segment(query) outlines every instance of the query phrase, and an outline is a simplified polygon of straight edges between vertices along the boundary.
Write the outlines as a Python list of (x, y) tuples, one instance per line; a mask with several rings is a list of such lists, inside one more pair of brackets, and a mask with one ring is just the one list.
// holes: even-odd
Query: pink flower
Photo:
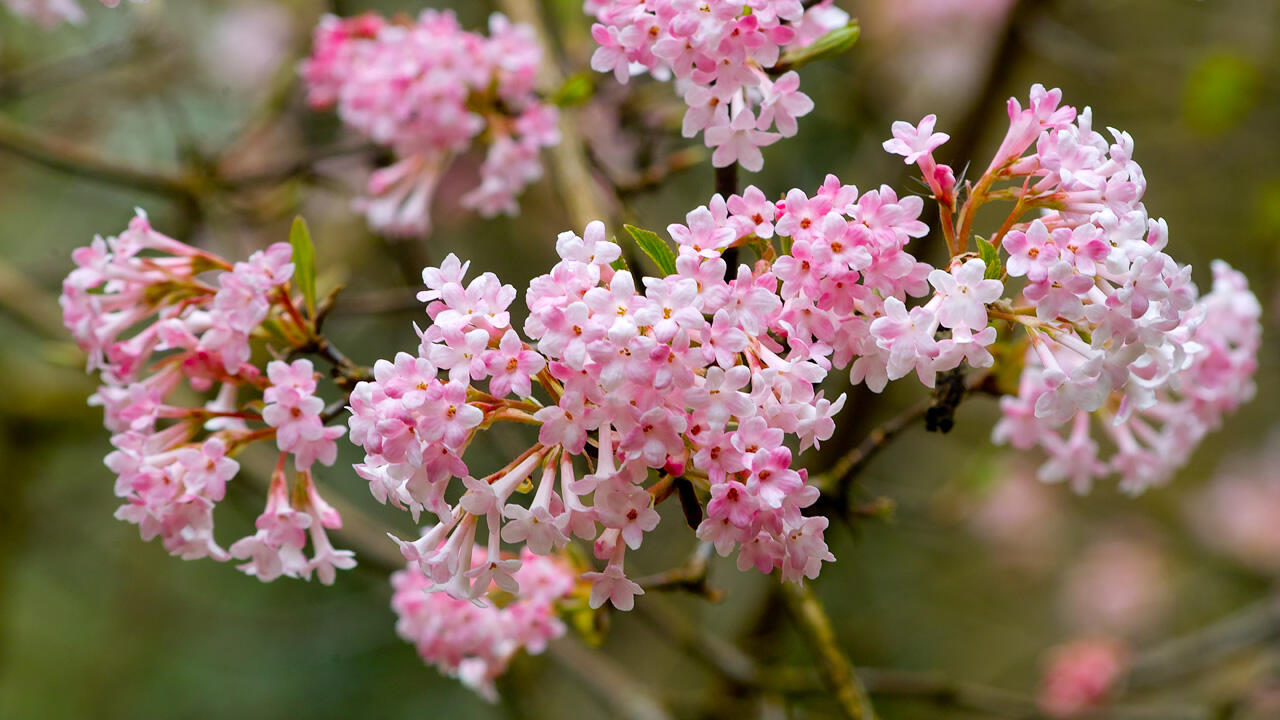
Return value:
[(324, 401), (310, 393), (315, 390), (314, 371), (309, 360), (296, 360), (291, 366), (278, 360), (268, 364), (268, 374), (274, 383), (263, 393), (268, 402), (262, 413), (263, 421), (276, 430), (277, 445), (282, 451), (294, 453), (296, 466), (300, 469), (307, 469), (317, 460), (326, 465), (332, 465), (336, 458), (337, 449), (335, 440), (346, 432), (346, 428), (339, 426), (325, 426), (320, 414), (324, 409)]
[(763, 158), (760, 148), (772, 144), (782, 137), (780, 134), (758, 130), (756, 118), (750, 110), (742, 109), (735, 114), (729, 123), (710, 126), (705, 132), (705, 142), (708, 147), (715, 147), (711, 160), (715, 167), (724, 167), (737, 163), (750, 172), (759, 172), (763, 167)]
[(895, 121), (892, 126), (893, 138), (884, 142), (883, 147), (888, 152), (904, 156), (904, 162), (908, 165), (916, 163), (923, 157), (932, 154), (934, 150), (951, 138), (947, 133), (933, 133), (936, 121), (936, 115), (928, 114), (914, 127), (904, 121)]
[(792, 137), (798, 133), (797, 118), (806, 115), (814, 109), (814, 103), (810, 98), (799, 90), (799, 74), (794, 71), (788, 71), (771, 83), (763, 86), (764, 97), (758, 122), (759, 129), (767, 129), (771, 124), (775, 124), (780, 135), (784, 137)]
[(938, 269), (930, 272), (928, 279), (942, 299), (936, 310), (940, 325), (953, 329), (963, 328), (972, 331), (981, 331), (987, 327), (986, 305), (1000, 298), (1003, 292), (1003, 284), (997, 279), (983, 279), (987, 268), (981, 259), (971, 259), (947, 272)]
[(519, 397), (529, 397), (532, 392), (530, 377), (541, 371), (546, 365), (545, 359), (536, 352), (525, 348), (518, 335), (512, 330), (508, 329), (500, 341), (498, 348), (485, 354), (484, 360), (490, 379), (490, 393), (497, 397), (505, 397), (514, 391)]
[(592, 583), (589, 605), (593, 608), (600, 608), (606, 600), (619, 610), (628, 611), (633, 608), (635, 596), (644, 594), (644, 590), (636, 583), (625, 576), (620, 565), (611, 564), (602, 572), (591, 572), (583, 573), (582, 578)]
[(871, 334), (875, 337), (877, 345), (889, 352), (887, 367), (888, 377), (892, 380), (900, 378), (914, 370), (925, 387), (933, 387), (935, 378), (934, 362), (939, 352), (934, 336), (938, 321), (936, 315), (922, 307), (915, 307), (908, 312), (903, 303), (895, 298), (888, 298), (884, 304), (885, 316), (877, 319), (871, 323)]

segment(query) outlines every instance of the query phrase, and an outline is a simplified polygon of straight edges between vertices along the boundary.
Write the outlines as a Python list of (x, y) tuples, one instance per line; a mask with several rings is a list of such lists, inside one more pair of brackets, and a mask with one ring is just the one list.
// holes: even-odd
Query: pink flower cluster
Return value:
[(797, 119), (813, 110), (813, 101), (799, 90), (799, 75), (794, 71), (772, 74), (783, 49), (808, 45), (829, 30), (844, 26), (850, 18), (826, 0), (807, 9), (800, 0), (714, 0), (698, 3), (681, 0), (588, 0), (585, 9), (599, 21), (591, 29), (598, 46), (590, 62), (594, 70), (613, 73), (619, 82), (626, 82), (631, 75), (646, 71), (658, 79), (675, 78), (677, 90), (688, 105), (681, 130), (686, 138), (703, 132), (706, 145), (714, 148), (713, 164), (720, 168), (739, 162), (746, 170), (757, 171), (764, 165), (760, 148), (797, 133)]
[[(817, 386), (836, 365), (876, 388), (913, 370), (930, 386), (937, 372), (961, 365), (990, 365), (986, 306), (1002, 293), (1000, 281), (985, 279), (982, 261), (959, 263), (948, 273), (917, 262), (903, 247), (925, 232), (919, 197), (899, 199), (887, 186), (862, 194), (831, 176), (813, 197), (793, 189), (782, 203), (770, 202), (756, 187), (699, 208), (668, 230), (678, 247), (672, 275), (639, 279), (619, 265), (620, 247), (606, 238), (603, 223), (590, 223), (582, 237), (567, 231), (556, 240), (560, 262), (528, 286), (525, 343), (510, 325), (508, 308), (516, 293), (489, 272), (465, 282), (467, 266), (451, 254), (440, 267), (423, 271), (430, 318), (416, 353), (375, 364), (375, 381), (358, 385), (352, 395), (351, 439), (365, 447), (366, 460), (356, 467), (376, 498), (414, 512), (430, 511), (439, 521), (415, 542), (397, 541), (437, 591), (475, 599), (492, 583), (510, 584), (519, 563), (501, 552), (501, 542), (518, 543), (541, 555), (560, 549), (574, 536), (592, 541), (605, 570), (583, 574), (593, 585), (590, 603), (628, 609), (643, 590), (624, 573), (625, 557), (659, 521), (653, 505), (672, 492), (666, 475), (686, 478), (710, 497), (697, 535), (725, 555), (737, 549), (739, 567), (779, 572), (787, 580), (816, 577), (822, 562), (833, 560), (822, 537), (828, 520), (801, 514), (819, 497), (783, 440), (794, 437), (801, 451), (830, 437), (845, 397), (828, 400)], [(539, 442), (485, 479), (472, 477), (462, 456), (477, 431), (502, 420), (539, 425)], [(720, 251), (734, 245), (766, 246), (775, 235), (791, 250), (729, 275)], [(487, 537), (485, 561), (474, 562), (470, 551), (483, 517)], [(926, 305), (905, 311), (904, 298), (925, 294), (931, 283), (936, 290)], [(445, 500), (453, 478), (461, 478), (464, 491), (455, 505)], [(521, 487), (534, 492), (528, 507), (513, 501)], [(535, 380), (550, 401), (546, 405), (530, 396)]]
[[(994, 360), (986, 348), (997, 338), (994, 328), (988, 327), (986, 305), (998, 299), (1004, 290), (1000, 281), (984, 278), (985, 267), (979, 259), (957, 262), (949, 271), (929, 268), (904, 250), (911, 238), (924, 236), (928, 228), (918, 219), (924, 203), (917, 195), (900, 198), (887, 186), (861, 194), (830, 176), (813, 198), (794, 188), (777, 207), (777, 224), (750, 225), (757, 213), (771, 217), (758, 190), (749, 187), (742, 198), (729, 199), (729, 222), (761, 238), (775, 233), (790, 238), (790, 252), (773, 261), (772, 272), (781, 281), (779, 295), (784, 304), (769, 329), (788, 344), (792, 351), (815, 360), (824, 368), (851, 366), (851, 380), (880, 392), (888, 382), (913, 373), (928, 387), (934, 387), (936, 373), (957, 368), (963, 361), (973, 367), (989, 367)], [(928, 294), (933, 286), (929, 302), (907, 310), (905, 299)]]
[[(1249, 398), (1258, 342), (1258, 305), (1241, 276), (1219, 262), (1214, 265), (1215, 291), (1200, 300), (1189, 267), (1178, 265), (1165, 251), (1169, 236), (1164, 221), (1150, 219), (1141, 200), (1147, 186), (1141, 169), (1133, 160), (1134, 143), (1129, 134), (1112, 129), (1110, 140), (1092, 129), (1092, 112), (1060, 105), (1061, 92), (1034, 85), (1026, 109), (1015, 98), (1009, 101), (1010, 128), (986, 172), (966, 189), (969, 197), (959, 211), (959, 230), (946, 226), (954, 254), (968, 243), (967, 233), (977, 208), (991, 200), (996, 183), (1012, 183), (999, 193), (1016, 201), (1013, 212), (991, 241), (1008, 255), (1003, 269), (1013, 278), (1025, 278), (1018, 307), (1005, 307), (1000, 318), (1026, 332), (1026, 361), (1018, 395), (1001, 400), (1004, 417), (994, 430), (994, 439), (1024, 449), (1040, 444), (1051, 456), (1039, 473), (1044, 480), (1068, 480), (1081, 492), (1096, 478), (1118, 473), (1124, 490), (1133, 493), (1166, 480), (1205, 433), (1218, 425), (1223, 414)], [(898, 122), (884, 148), (918, 164), (948, 224), (958, 200), (952, 168), (935, 163), (933, 152), (949, 138), (934, 131), (935, 118), (929, 115), (916, 126)], [(1090, 431), (1090, 415), (1098, 414), (1117, 452), (1104, 463)], [(1033, 209), (1039, 214), (1028, 222), (1022, 216)]]
[[(76, 267), (65, 280), (60, 300), (65, 323), (104, 383), (89, 402), (102, 406), (114, 449), (105, 462), (116, 475), (115, 493), (126, 502), (115, 515), (138, 526), (144, 541), (159, 537), (168, 552), (186, 559), (209, 557), (219, 561), (253, 558), (242, 569), (267, 581), (281, 574), (308, 577), (315, 571), (325, 583), (332, 582), (334, 567), (352, 567), (350, 552), (333, 550), (323, 530), (341, 525), (337, 515), (317, 494), (308, 469), (315, 459), (332, 465), (342, 427), (324, 427), (322, 401), (315, 397), (315, 375), (309, 360), (270, 363), (266, 379), (251, 360), (250, 337), (294, 322), (297, 314), (287, 288), (294, 270), (290, 245), (278, 243), (235, 265), (154, 231), (141, 211), (126, 231), (114, 238), (99, 238), (72, 253)], [(224, 550), (213, 537), (213, 511), (240, 466), (232, 457), (243, 445), (274, 436), (282, 452), (257, 538), (247, 538)], [(195, 408), (180, 404), (185, 388), (214, 396)], [(291, 453), (300, 474), (292, 490), (285, 487), (284, 462)], [(307, 529), (311, 531), (313, 558), (303, 556)], [(259, 415), (255, 398), (241, 398), (244, 390), (268, 403)], [(247, 421), (260, 421), (265, 427), (251, 430)], [(211, 270), (216, 273), (209, 283), (200, 277)]]
[(437, 185), (454, 158), (480, 140), (487, 146), (478, 185), (462, 198), (462, 204), (487, 216), (517, 213), (516, 195), (542, 174), (538, 151), (559, 141), (557, 109), (539, 99), (533, 88), (541, 51), (529, 28), (512, 24), (499, 13), (490, 18), (490, 37), (463, 30), (452, 13), (426, 10), (413, 23), (401, 25), (371, 14), (344, 19), (327, 15), (315, 30), (313, 52), (301, 69), (313, 108), (335, 107), (344, 123), (374, 142), (391, 148), (398, 161), (373, 173), (359, 207), (376, 230), (392, 235), (413, 236), (429, 233), (431, 200)]
[[(75, 24), (79, 24), (85, 21), (86, 15), (76, 0), (0, 0), (12, 12), (20, 16), (28, 18), (46, 28), (50, 28), (65, 22)], [(110, 8), (118, 7), (120, 0), (100, 0), (101, 4)], [(141, 2), (145, 0), (133, 0), (133, 2)]]
[[(398, 618), (396, 628), (399, 636), (416, 647), (423, 660), (434, 665), (443, 673), (455, 677), (490, 701), (496, 700), (495, 679), (505, 671), (512, 657), (521, 649), (533, 654), (543, 653), (549, 641), (563, 635), (566, 626), (557, 618), (557, 605), (569, 596), (575, 587), (575, 573), (559, 559), (537, 556), (525, 548), (521, 554), (521, 567), (513, 574), (522, 589), (519, 596), (499, 606), (477, 604), (441, 593), (428, 593), (432, 583), (413, 565), (392, 575), (394, 593), (391, 604)], [(477, 563), (483, 562), (486, 550), (476, 545), (471, 551)], [(502, 592), (499, 588), (490, 587), (489, 592)]]
[(1126, 406), (1127, 396), (1115, 391), (1100, 400), (1096, 413), (1099, 428), (1115, 450), (1105, 461), (1092, 433), (1091, 413), (1085, 407), (1068, 410), (1066, 421), (1038, 415), (1046, 397), (1065, 384), (1081, 382), (1078, 374), (1061, 381), (1044, 359), (1055, 355), (1040, 351), (1033, 342), (1016, 397), (1003, 398), (1000, 405), (1004, 416), (993, 431), (994, 439), (1023, 449), (1038, 445), (1050, 455), (1039, 475), (1047, 481), (1068, 480), (1077, 491), (1087, 491), (1093, 480), (1113, 473), (1119, 476), (1121, 490), (1135, 494), (1150, 486), (1163, 484), (1186, 460), (1206, 434), (1220, 426), (1223, 417), (1254, 396), (1253, 376), (1261, 334), (1260, 309), (1243, 276), (1218, 260), (1214, 263), (1214, 291), (1196, 302), (1173, 337), (1184, 339), (1185, 354), (1171, 375), (1140, 387), (1146, 397), (1141, 405)]

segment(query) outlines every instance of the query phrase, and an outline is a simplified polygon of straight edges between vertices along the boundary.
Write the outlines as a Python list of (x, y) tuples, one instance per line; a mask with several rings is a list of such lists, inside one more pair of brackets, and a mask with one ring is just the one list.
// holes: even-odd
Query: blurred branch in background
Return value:
[[(578, 118), (568, 109), (560, 114), (561, 142), (549, 149), (552, 174), (558, 194), (575, 232), (581, 232), (590, 221), (608, 221), (613, 215), (591, 170), (584, 141), (578, 127)], [(545, 92), (553, 93), (564, 84), (566, 77), (559, 58), (557, 41), (543, 18), (540, 4), (531, 0), (499, 0), (498, 5), (513, 22), (524, 23), (533, 28), (547, 62), (540, 63), (540, 81)]]
[(199, 200), (200, 190), (194, 178), (137, 168), (112, 162), (74, 143), (29, 129), (0, 115), (0, 150), (59, 171), (133, 189), (167, 196), (186, 203), (195, 204)]
[(1189, 634), (1165, 642), (1137, 655), (1130, 665), (1124, 684), (1127, 691), (1141, 691), (1173, 685), (1226, 661), (1241, 653), (1264, 646), (1274, 645), (1280, 637), (1280, 598), (1269, 596), (1267, 598)]
[(0, 258), (0, 308), (40, 336), (56, 342), (66, 342), (67, 338), (57, 303), (43, 288), (31, 281), (29, 277), (14, 267), (5, 258)]

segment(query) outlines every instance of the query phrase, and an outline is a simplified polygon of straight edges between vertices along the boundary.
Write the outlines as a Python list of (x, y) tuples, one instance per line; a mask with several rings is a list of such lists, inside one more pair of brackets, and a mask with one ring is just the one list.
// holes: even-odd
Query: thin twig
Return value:
[(848, 720), (873, 720), (877, 717), (865, 688), (849, 660), (838, 646), (830, 619), (809, 585), (802, 580), (796, 583), (784, 582), (782, 595), (791, 614), (814, 653), (820, 675), (824, 682), (833, 693), (843, 716)]
[(847, 498), (853, 482), (873, 458), (890, 444), (897, 436), (923, 418), (933, 404), (933, 400), (930, 396), (915, 403), (881, 425), (875, 428), (852, 450), (841, 457), (826, 471), (814, 479), (812, 483), (825, 494), (830, 494), (837, 498)]
[(722, 596), (721, 592), (707, 585), (707, 573), (711, 554), (713, 547), (709, 542), (700, 542), (684, 565), (635, 580), (645, 591), (683, 590), (703, 597), (714, 602), (719, 601)]

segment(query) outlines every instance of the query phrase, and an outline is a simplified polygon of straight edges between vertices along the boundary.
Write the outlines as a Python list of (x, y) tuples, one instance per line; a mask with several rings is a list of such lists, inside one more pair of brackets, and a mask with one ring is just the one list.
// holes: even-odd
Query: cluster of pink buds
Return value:
[(301, 69), (314, 108), (336, 107), (343, 122), (374, 142), (391, 148), (398, 161), (373, 173), (359, 207), (376, 230), (393, 236), (423, 236), (430, 230), (430, 206), (434, 191), (453, 158), (481, 140), (487, 148), (478, 185), (462, 198), (462, 204), (486, 216), (517, 212), (516, 195), (542, 174), (538, 151), (559, 141), (558, 112), (534, 93), (535, 75), (542, 53), (529, 28), (512, 24), (499, 13), (490, 18), (490, 37), (463, 30), (452, 13), (426, 10), (413, 22), (401, 24), (370, 14), (344, 19), (327, 15), (315, 30), (313, 52)]
[[(99, 370), (103, 384), (89, 402), (102, 406), (114, 449), (105, 462), (116, 475), (115, 493), (125, 501), (116, 517), (139, 526), (143, 540), (160, 537), (169, 553), (185, 558), (248, 559), (241, 569), (266, 581), (282, 575), (309, 578), (313, 572), (326, 584), (333, 581), (334, 569), (354, 566), (350, 552), (333, 549), (324, 530), (341, 526), (340, 518), (317, 492), (309, 470), (315, 460), (332, 465), (343, 426), (325, 426), (324, 402), (315, 396), (316, 376), (309, 360), (268, 363), (266, 378), (252, 360), (251, 338), (260, 337), (294, 348), (305, 343), (309, 329), (291, 298), (288, 285), (294, 271), (290, 244), (278, 243), (237, 264), (155, 232), (141, 211), (125, 232), (74, 251), (75, 268), (65, 280), (60, 300), (66, 326), (89, 358), (89, 370)], [(281, 452), (257, 533), (224, 549), (214, 539), (213, 511), (240, 466), (232, 457), (247, 444), (274, 437)], [(292, 485), (285, 480), (285, 463), (291, 455), (298, 473)], [(208, 398), (202, 405), (183, 405), (191, 390)], [(304, 555), (309, 534), (313, 554)]]
[(698, 3), (679, 0), (587, 0), (585, 9), (599, 21), (591, 29), (598, 46), (590, 62), (594, 70), (613, 73), (619, 82), (626, 82), (631, 75), (646, 71), (662, 81), (674, 76), (677, 90), (688, 106), (683, 123), (683, 135), (692, 138), (702, 131), (706, 146), (714, 148), (713, 162), (718, 168), (736, 164), (755, 172), (764, 165), (760, 148), (797, 133), (797, 119), (813, 110), (813, 101), (799, 90), (799, 75), (794, 71), (778, 72), (782, 50), (809, 45), (828, 31), (845, 25), (850, 17), (827, 0), (806, 7), (800, 0), (712, 0)]
[[(76, 0), (0, 0), (10, 11), (20, 16), (28, 18), (47, 29), (63, 23), (79, 24), (85, 21), (86, 15)], [(100, 0), (101, 4), (110, 8), (118, 7), (120, 0)], [(133, 0), (133, 2), (141, 2), (145, 0)]]
[[(566, 626), (557, 617), (558, 606), (570, 596), (576, 585), (574, 572), (561, 560), (536, 555), (526, 549), (521, 552), (521, 567), (513, 575), (521, 590), (519, 596), (503, 598), (491, 605), (480, 605), (445, 594), (425, 592), (433, 585), (414, 564), (392, 575), (394, 594), (391, 604), (398, 618), (396, 629), (401, 638), (415, 645), (423, 660), (436, 666), (441, 672), (456, 678), (488, 700), (496, 700), (495, 679), (505, 671), (512, 657), (521, 649), (535, 655), (541, 653), (549, 641), (563, 635)], [(477, 563), (483, 562), (487, 550), (476, 545), (471, 551)], [(493, 595), (502, 596), (505, 591), (495, 585), (488, 590)]]

